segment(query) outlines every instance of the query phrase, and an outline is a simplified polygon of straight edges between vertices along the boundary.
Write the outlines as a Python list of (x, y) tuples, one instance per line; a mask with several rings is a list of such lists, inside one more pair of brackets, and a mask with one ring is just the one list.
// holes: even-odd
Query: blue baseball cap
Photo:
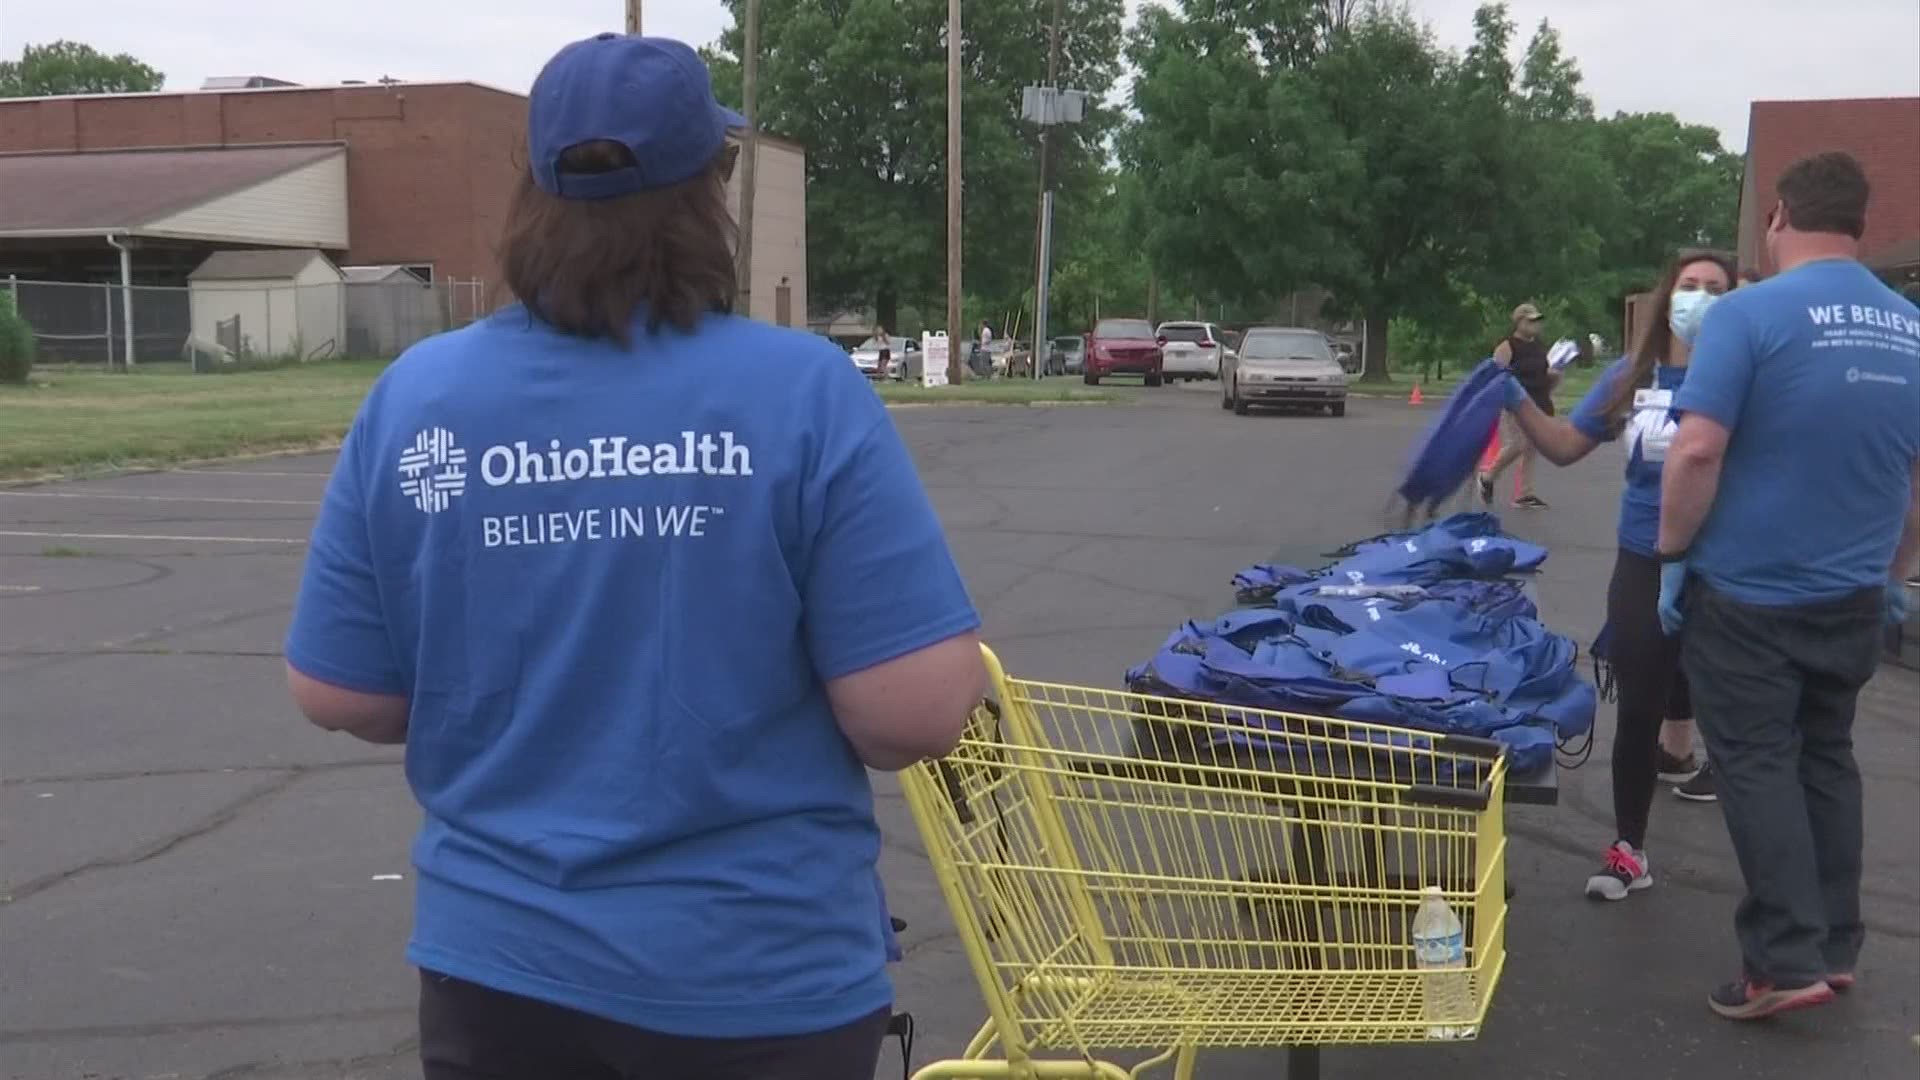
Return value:
[[(569, 199), (604, 199), (673, 186), (699, 175), (723, 148), (728, 128), (745, 127), (745, 118), (715, 100), (707, 68), (693, 49), (680, 41), (664, 38), (605, 33), (564, 46), (543, 68), (532, 87), (529, 117), (529, 150), (534, 181), (547, 193)], [(604, 173), (564, 173), (557, 168), (562, 154), (581, 143), (605, 140), (628, 146), (636, 165)]]

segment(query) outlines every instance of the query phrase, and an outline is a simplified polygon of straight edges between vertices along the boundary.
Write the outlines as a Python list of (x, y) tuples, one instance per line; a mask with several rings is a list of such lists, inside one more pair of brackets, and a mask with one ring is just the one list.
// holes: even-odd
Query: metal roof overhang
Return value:
[(344, 249), (347, 245), (345, 145), (329, 143), (225, 148), (192, 148), (40, 154), (0, 154), (0, 239), (20, 241), (116, 237), (196, 241), (219, 244)]

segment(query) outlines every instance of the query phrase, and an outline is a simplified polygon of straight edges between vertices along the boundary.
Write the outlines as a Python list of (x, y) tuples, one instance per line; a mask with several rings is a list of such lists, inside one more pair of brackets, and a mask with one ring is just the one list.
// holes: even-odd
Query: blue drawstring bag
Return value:
[(1512, 375), (1488, 357), (1473, 369), (1450, 396), (1441, 411), (1415, 445), (1397, 492), (1411, 510), (1423, 508), (1430, 514), (1459, 488), (1476, 468), (1505, 407), (1505, 381)]

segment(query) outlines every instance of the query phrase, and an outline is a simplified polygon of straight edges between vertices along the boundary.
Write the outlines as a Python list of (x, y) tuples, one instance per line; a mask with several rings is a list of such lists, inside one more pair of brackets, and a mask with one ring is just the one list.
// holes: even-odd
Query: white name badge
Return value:
[(1622, 442), (1630, 456), (1637, 446), (1643, 461), (1663, 461), (1678, 427), (1670, 418), (1673, 394), (1670, 390), (1644, 388), (1636, 391), (1633, 416), (1628, 421)]

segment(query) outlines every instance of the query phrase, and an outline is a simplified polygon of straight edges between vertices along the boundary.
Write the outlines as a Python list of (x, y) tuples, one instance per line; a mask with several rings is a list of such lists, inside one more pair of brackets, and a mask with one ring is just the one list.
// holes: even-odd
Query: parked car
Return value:
[(1162, 385), (1163, 350), (1151, 325), (1145, 319), (1129, 318), (1101, 319), (1088, 336), (1086, 357), (1083, 367), (1083, 381), (1089, 385), (1097, 385), (1101, 379), (1118, 374), (1139, 374), (1148, 388)]
[(879, 355), (882, 340), (874, 335), (854, 348), (850, 355), (856, 367), (870, 379), (905, 379), (917, 376), (919, 372), (919, 343), (911, 338), (895, 336), (888, 339), (890, 354), (886, 370), (880, 370)]
[(1170, 321), (1159, 325), (1157, 336), (1163, 347), (1163, 375), (1169, 382), (1179, 380), (1214, 379), (1220, 376), (1226, 349), (1224, 332), (1210, 322)]
[(1050, 374), (1066, 375), (1083, 373), (1086, 353), (1086, 340), (1078, 336), (1053, 337), (1050, 352)]
[(1281, 405), (1325, 408), (1335, 417), (1345, 416), (1348, 377), (1322, 333), (1308, 328), (1259, 327), (1247, 331), (1237, 353), (1229, 355), (1224, 364), (1222, 407), (1243, 415), (1256, 405)]
[(986, 347), (993, 377), (1005, 378), (1010, 376), (1031, 377), (1030, 362), (1033, 348), (1029, 342), (1000, 338), (996, 338)]

